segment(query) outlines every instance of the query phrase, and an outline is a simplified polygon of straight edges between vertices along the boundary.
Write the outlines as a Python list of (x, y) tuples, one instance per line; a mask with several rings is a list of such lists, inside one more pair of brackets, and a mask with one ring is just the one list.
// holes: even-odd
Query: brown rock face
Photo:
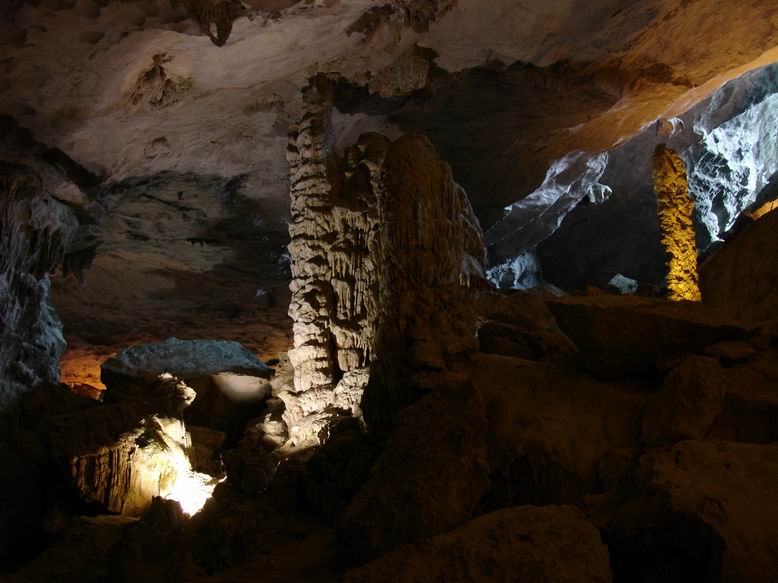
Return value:
[(668, 297), (672, 300), (688, 300), (697, 301), (701, 299), (698, 280), (696, 235), (692, 219), (694, 203), (689, 194), (686, 167), (683, 161), (674, 150), (660, 144), (655, 150), (653, 159), (654, 171), (654, 188), (656, 193), (662, 233), (662, 242), (668, 257), (667, 270)]
[(772, 533), (778, 516), (778, 506), (774, 497), (764, 494), (773, 490), (778, 476), (778, 446), (743, 444), (713, 441), (685, 441), (670, 447), (654, 450), (644, 455), (635, 474), (630, 496), (608, 515), (614, 571), (624, 580), (665, 581), (682, 581), (691, 580), (731, 582), (772, 580), (778, 570), (778, 544)]
[[(358, 415), (365, 404), (361, 396), (368, 381), (374, 388), (370, 404), (375, 418), (386, 420), (399, 406), (413, 401), (414, 389), (408, 386), (409, 376), (417, 371), (422, 376), (459, 366), (456, 361), (475, 351), (474, 331), (468, 334), (467, 325), (447, 314), (471, 281), (483, 278), (484, 252), (483, 236), (464, 192), (453, 180), (450, 168), (439, 158), (426, 138), (410, 135), (391, 142), (379, 135), (365, 135), (341, 157), (329, 143), (330, 103), (328, 79), (317, 78), (306, 93), (307, 113), (290, 139), (289, 158), (291, 175), (292, 219), (290, 226), (293, 283), (290, 315), (294, 322), (295, 347), (289, 354), (295, 369), (295, 392), (288, 411), (293, 438), (300, 443), (312, 437), (326, 422), (326, 418), (334, 409)], [(427, 379), (416, 378), (415, 385), (428, 383)], [(411, 374), (398, 371), (407, 364)]]
[(778, 230), (778, 212), (773, 211), (760, 218), (704, 263), (701, 269), (701, 284), (705, 302), (744, 321), (754, 323), (775, 319), (778, 305), (774, 291), (778, 283), (778, 262), (774, 250), (775, 234)]
[(688, 439), (701, 439), (706, 437), (711, 426), (721, 412), (726, 392), (727, 380), (720, 366), (715, 359), (696, 356), (685, 361), (670, 372), (664, 382), (661, 393), (649, 406), (643, 421), (643, 439), (650, 447)]
[(467, 581), (492, 582), (519, 581), (569, 583), (577, 582), (605, 583), (611, 581), (607, 549), (600, 540), (599, 533), (578, 509), (568, 506), (538, 508), (532, 507), (512, 508), (495, 512), (476, 519), (448, 533), (434, 537), (429, 541), (401, 547), (370, 564), (347, 573), (344, 581), (351, 583), (361, 583), (434, 581), (463, 582)]
[(373, 558), (399, 545), (442, 532), (471, 518), (482, 494), (489, 486), (484, 410), (480, 395), (471, 388), (463, 389), (443, 389), (432, 393), (395, 415), (392, 436), (383, 454), (377, 459), (364, 486), (345, 511), (339, 523), (348, 549), (348, 560), (352, 562)]
[(486, 510), (526, 504), (564, 504), (577, 502), (579, 498), (600, 492), (600, 469), (611, 451), (636, 452), (640, 441), (639, 423), (645, 409), (646, 395), (627, 386), (597, 381), (565, 368), (499, 356), (482, 355), (474, 374), (474, 384), (485, 402), (492, 486), (482, 502)]
[(481, 230), (464, 192), (453, 180), (449, 166), (440, 159), (426, 139), (415, 136), (405, 136), (392, 143), (387, 152), (382, 171), (382, 185), (378, 199), (380, 230), (372, 252), (378, 267), (378, 315), (376, 323), (376, 353), (363, 406), (368, 417), (379, 423), (399, 407), (413, 401), (420, 392), (436, 386), (442, 372), (462, 372), (478, 349), (473, 320), (466, 314), (465, 297), (471, 284), (478, 286), (483, 276), (484, 246)]
[(575, 343), (584, 366), (594, 375), (601, 378), (613, 378), (655, 372), (658, 359), (685, 353), (702, 351), (705, 347), (722, 341), (741, 338), (746, 334), (746, 330), (730, 318), (705, 306), (689, 302), (679, 303), (625, 296), (604, 296), (555, 300), (550, 302), (549, 307), (557, 319), (560, 327)]

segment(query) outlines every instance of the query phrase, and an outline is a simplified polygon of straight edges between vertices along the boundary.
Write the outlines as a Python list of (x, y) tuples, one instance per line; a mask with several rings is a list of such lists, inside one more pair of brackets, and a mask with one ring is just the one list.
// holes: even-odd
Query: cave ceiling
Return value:
[[(134, 2), (45, 0), (3, 3), (0, 27), (0, 112), (31, 131), (39, 142), (63, 152), (94, 175), (88, 196), (67, 201), (84, 211), (100, 248), (86, 280), (54, 278), (54, 301), (74, 351), (80, 344), (108, 346), (107, 355), (123, 343), (160, 338), (179, 332), (191, 336), (218, 336), (242, 341), (264, 358), (283, 348), (289, 337), (286, 315), (288, 270), (289, 171), (286, 156), (289, 128), (303, 112), (301, 89), (318, 73), (336, 80), (331, 138), (337, 150), (352, 144), (361, 133), (375, 130), (394, 139), (404, 133), (424, 133), (451, 166), (487, 236), (493, 281), (511, 288), (534, 282), (541, 262), (548, 280), (564, 288), (606, 284), (617, 273), (653, 284), (663, 273), (650, 185), (650, 157), (661, 125), (683, 118), (686, 130), (675, 137), (698, 185), (714, 186), (737, 170), (725, 158), (723, 172), (705, 165), (714, 147), (696, 147), (701, 135), (712, 144), (754, 125), (747, 115), (778, 91), (778, 82), (769, 65), (778, 60), (778, 18), (773, 0), (550, 0), (543, 2), (511, 0), (233, 0), (145, 0)], [(739, 191), (705, 199), (697, 224), (701, 248), (716, 240), (768, 182), (746, 174)], [(778, 153), (772, 152), (769, 163), (746, 161), (766, 176), (778, 172)], [(261, 331), (245, 327), (264, 313)], [(214, 321), (231, 322), (215, 335)]]
[[(539, 185), (551, 161), (575, 149), (599, 151), (635, 134), (641, 127), (670, 112), (684, 111), (730, 78), (775, 60), (777, 24), (772, 2), (742, 0), (738, 2), (665, 0), (524, 2), (501, 0), (417, 1), (378, 2), (365, 0), (257, 1), (242, 6), (224, 46), (218, 48), (202, 30), (199, 3), (107, 2), (49, 0), (5, 9), (0, 109), (34, 131), (38, 140), (61, 149), (109, 182), (164, 171), (232, 176), (250, 174), (256, 198), (283, 197), (286, 169), (283, 156), (288, 120), (299, 111), (300, 88), (316, 72), (332, 73), (383, 96), (416, 95), (396, 113), (401, 128), (431, 132), (450, 153), (455, 172), (473, 187), (472, 163), (460, 159), (467, 144), (470, 158), (488, 159), (490, 175), (473, 196), (476, 206), (503, 205), (521, 198)], [(429, 51), (413, 51), (414, 44)]]

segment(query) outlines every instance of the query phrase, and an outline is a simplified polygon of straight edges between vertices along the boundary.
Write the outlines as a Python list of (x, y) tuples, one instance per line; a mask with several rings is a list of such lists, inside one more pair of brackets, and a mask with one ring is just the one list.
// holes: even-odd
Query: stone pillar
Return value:
[(333, 414), (359, 415), (362, 390), (367, 381), (373, 345), (373, 329), (369, 322), (375, 311), (374, 264), (369, 253), (370, 239), (374, 236), (376, 221), (372, 183), (383, 154), (385, 138), (376, 139), (372, 145), (357, 144), (341, 159), (328, 143), (331, 106), (329, 82), (326, 78), (316, 78), (305, 92), (305, 112), (299, 126), (292, 132), (288, 152), (291, 180), (292, 221), (290, 225), (292, 269), (290, 316), (293, 320), (294, 347), (289, 356), (294, 369), (295, 395), (286, 395), (287, 410), (286, 419), (296, 444), (313, 440)]
[(454, 308), (472, 279), (483, 280), (485, 253), (482, 232), (463, 190), (454, 182), (449, 166), (440, 160), (429, 141), (420, 136), (405, 136), (393, 142), (378, 134), (366, 134), (340, 155), (329, 146), (330, 100), (329, 81), (318, 76), (305, 93), (306, 112), (291, 136), (288, 157), (291, 175), (292, 221), (290, 225), (292, 266), (292, 299), (289, 313), (294, 322), (294, 347), (289, 356), (294, 368), (295, 394), (282, 395), (287, 405), (286, 419), (295, 444), (312, 441), (335, 414), (363, 416), (368, 384), (372, 387), (370, 400), (373, 420), (390, 415), (399, 407), (412, 401), (441, 372), (456, 370), (477, 347), (473, 324)]
[(692, 217), (694, 203), (689, 195), (686, 168), (683, 161), (674, 150), (660, 143), (653, 154), (653, 175), (662, 235), (662, 243), (667, 253), (667, 273), (668, 299), (675, 301), (686, 300), (701, 301), (698, 278), (697, 265), (698, 260), (695, 233)]

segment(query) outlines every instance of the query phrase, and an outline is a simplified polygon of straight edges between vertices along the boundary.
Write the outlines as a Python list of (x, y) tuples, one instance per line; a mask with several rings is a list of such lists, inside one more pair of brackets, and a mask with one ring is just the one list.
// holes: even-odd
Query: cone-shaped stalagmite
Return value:
[(683, 161), (674, 150), (660, 143), (655, 150), (653, 158), (653, 175), (662, 235), (662, 243), (668, 255), (667, 269), (668, 298), (675, 301), (684, 300), (700, 301), (701, 297), (698, 281), (697, 263), (698, 259), (692, 215), (695, 202), (689, 197), (686, 167)]

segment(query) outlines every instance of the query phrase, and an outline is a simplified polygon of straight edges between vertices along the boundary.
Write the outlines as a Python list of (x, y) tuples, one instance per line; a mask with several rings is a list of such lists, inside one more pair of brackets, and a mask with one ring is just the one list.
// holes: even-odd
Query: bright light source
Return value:
[(213, 491), (218, 484), (224, 481), (225, 477), (217, 478), (193, 470), (186, 452), (192, 448), (191, 438), (181, 420), (164, 419), (159, 420), (167, 446), (165, 457), (174, 477), (173, 482), (167, 492), (160, 492), (163, 498), (177, 501), (185, 513), (192, 516), (198, 512), (212, 495)]
[(214, 478), (206, 474), (195, 472), (190, 469), (188, 469), (180, 473), (172, 489), (165, 498), (179, 502), (184, 512), (191, 516), (200, 511), (212, 494), (217, 484), (221, 482), (226, 478)]

